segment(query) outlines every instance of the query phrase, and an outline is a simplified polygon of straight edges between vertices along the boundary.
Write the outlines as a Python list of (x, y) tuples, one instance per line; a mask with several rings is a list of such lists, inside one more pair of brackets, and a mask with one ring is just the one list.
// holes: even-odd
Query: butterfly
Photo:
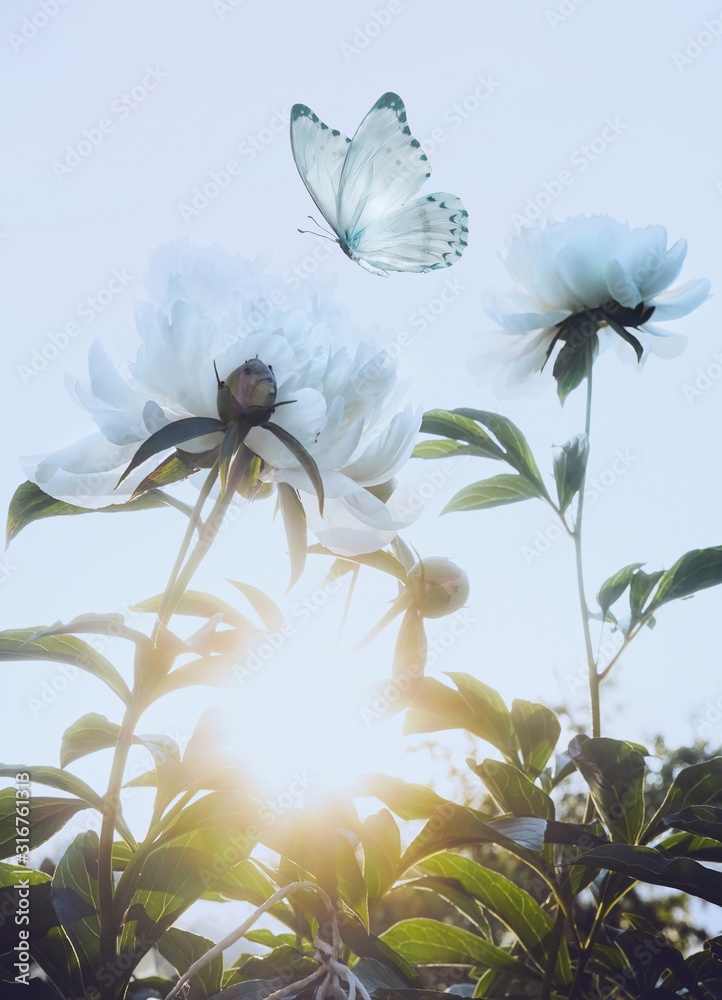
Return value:
[(327, 126), (306, 105), (296, 104), (291, 110), (290, 129), (292, 151), (298, 171), (314, 201), (333, 231), (335, 239), (348, 257), (372, 273), (387, 276), (389, 271), (423, 272), (452, 265), (461, 256), (467, 244), (467, 213), (458, 197), (445, 193), (436, 193), (411, 200), (431, 173), (431, 167), (419, 141), (411, 135), (403, 102), (399, 96), (389, 92), (381, 96), (362, 121), (352, 139)]

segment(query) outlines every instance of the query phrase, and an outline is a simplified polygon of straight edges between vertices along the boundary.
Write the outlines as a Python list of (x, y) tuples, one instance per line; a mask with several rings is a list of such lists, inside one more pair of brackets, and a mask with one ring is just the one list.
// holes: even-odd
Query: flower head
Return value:
[[(684, 347), (685, 338), (658, 327), (656, 323), (677, 319), (690, 313), (708, 297), (710, 285), (706, 280), (692, 281), (668, 291), (680, 272), (686, 255), (686, 240), (680, 239), (668, 250), (666, 230), (660, 225), (634, 229), (607, 216), (577, 216), (558, 223), (537, 224), (515, 238), (504, 263), (518, 288), (506, 297), (489, 301), (487, 311), (507, 338), (506, 348), (495, 354), (503, 369), (495, 383), (503, 395), (512, 395), (534, 372), (541, 370), (559, 345), (553, 367), (561, 400), (583, 379), (600, 345), (616, 340), (623, 354), (641, 361), (649, 352), (667, 358), (676, 356)], [(476, 357), (475, 365), (492, 360), (490, 355)]]
[(469, 579), (464, 570), (446, 557), (430, 557), (417, 562), (408, 573), (409, 588), (414, 594), (418, 609), (423, 618), (438, 618), (452, 614), (464, 606), (469, 596)]
[[(163, 246), (153, 254), (147, 286), (149, 298), (136, 306), (136, 323), (142, 342), (135, 361), (121, 374), (97, 341), (91, 347), (89, 360), (90, 382), (71, 382), (70, 393), (87, 409), (100, 430), (26, 468), (29, 478), (52, 497), (91, 509), (121, 503), (146, 486), (160, 459), (139, 462), (117, 485), (119, 476), (146, 442), (164, 428), (171, 439), (180, 421), (196, 435), (173, 441), (164, 453), (187, 475), (209, 466), (221, 452), (228, 429), (243, 418), (243, 445), (252, 454), (258, 483), (289, 484), (303, 498), (309, 525), (323, 544), (344, 555), (373, 551), (389, 543), (405, 522), (394, 517), (394, 496), (384, 503), (369, 490), (391, 480), (410, 455), (421, 420), (410, 404), (402, 407), (396, 365), (368, 339), (358, 339), (355, 351), (339, 345), (337, 337), (350, 340), (351, 325), (333, 304), (322, 302), (311, 285), (294, 292), (254, 264), (215, 248)], [(314, 498), (319, 492), (299, 454), (310, 456), (322, 482), (325, 508), (322, 518)]]

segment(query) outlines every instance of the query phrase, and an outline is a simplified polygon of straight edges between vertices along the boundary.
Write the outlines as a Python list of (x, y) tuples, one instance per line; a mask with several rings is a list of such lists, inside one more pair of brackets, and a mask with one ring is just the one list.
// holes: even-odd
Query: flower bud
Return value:
[(463, 607), (469, 597), (469, 582), (467, 574), (451, 560), (441, 557), (431, 557), (416, 563), (408, 573), (408, 585), (424, 618), (439, 618), (453, 613)]
[(234, 421), (242, 417), (253, 425), (259, 425), (267, 422), (271, 417), (276, 400), (277, 384), (272, 369), (256, 358), (245, 362), (242, 366), (236, 369), (218, 386), (217, 405), (219, 417), (226, 422)]

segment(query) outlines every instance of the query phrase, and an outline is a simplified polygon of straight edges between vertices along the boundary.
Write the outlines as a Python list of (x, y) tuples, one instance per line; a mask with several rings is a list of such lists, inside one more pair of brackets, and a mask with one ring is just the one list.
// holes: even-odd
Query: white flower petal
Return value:
[(655, 308), (652, 318), (655, 323), (680, 318), (687, 315), (709, 298), (710, 288), (710, 282), (704, 278), (696, 281), (688, 282), (664, 295), (659, 297), (653, 304)]

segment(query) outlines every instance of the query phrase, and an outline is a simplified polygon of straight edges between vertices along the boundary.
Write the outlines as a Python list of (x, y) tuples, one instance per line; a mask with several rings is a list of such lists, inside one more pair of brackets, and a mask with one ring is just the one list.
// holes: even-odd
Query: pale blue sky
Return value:
[[(719, 5), (671, 0), (483, 3), (461, 0), (451, 5), (421, 0), (299, 4), (117, 0), (46, 0), (47, 24), (37, 3), (17, 0), (0, 11), (5, 186), (0, 214), (4, 356), (1, 494), (5, 507), (21, 478), (17, 456), (53, 450), (92, 430), (90, 419), (66, 396), (64, 372), (85, 376), (87, 349), (96, 336), (120, 358), (134, 355), (133, 307), (151, 251), (162, 242), (189, 239), (251, 256), (260, 252), (289, 283), (295, 267), (329, 278), (339, 302), (365, 327), (378, 324), (413, 341), (401, 351), (402, 372), (412, 379), (412, 396), (422, 407), (463, 405), (502, 410), (526, 431), (544, 471), (551, 471), (551, 448), (583, 428), (583, 393), (575, 393), (561, 411), (548, 373), (546, 393), (511, 404), (474, 385), (465, 366), (475, 334), (487, 326), (481, 308), (483, 291), (509, 287), (497, 255), (515, 232), (515, 221), (545, 189), (555, 194), (547, 216), (605, 212), (634, 225), (661, 224), (690, 243), (682, 280), (707, 276), (718, 290), (722, 217), (722, 135), (718, 120), (722, 43), (704, 24), (720, 15)], [(597, 366), (590, 475), (604, 486), (587, 508), (586, 570), (590, 599), (604, 578), (628, 562), (647, 560), (648, 568), (669, 567), (686, 549), (720, 543), (719, 428), (722, 380), (719, 298), (673, 326), (691, 338), (677, 361), (651, 360), (641, 377), (608, 353)], [(406, 538), (423, 554), (455, 557), (469, 572), (472, 586), (466, 628), (429, 671), (468, 670), (512, 697), (570, 703), (584, 722), (583, 650), (569, 541), (555, 538), (539, 558), (528, 557), (552, 524), (547, 508), (531, 502), (478, 514), (435, 516), (455, 490), (498, 470), (483, 462), (455, 467)], [(293, 164), (286, 130), (293, 103), (306, 103), (328, 124), (349, 134), (386, 89), (403, 96), (413, 134), (427, 144), (433, 172), (429, 188), (461, 195), (469, 212), (469, 249), (451, 271), (377, 278), (351, 263), (339, 250), (296, 232), (314, 208)], [(343, 601), (342, 592), (313, 614), (284, 651), (240, 690), (230, 694), (209, 689), (153, 707), (144, 726), (186, 738), (201, 706), (250, 704), (251, 722), (239, 723), (239, 741), (248, 757), (270, 761), (274, 742), (283, 749), (271, 766), (283, 788), (298, 766), (317, 779), (367, 767), (423, 778), (417, 759), (405, 760), (399, 720), (359, 732), (354, 686), (387, 673), (393, 633), (352, 662), (337, 657), (332, 645)], [(2, 628), (44, 624), (88, 611), (115, 611), (162, 588), (183, 531), (179, 516), (165, 513), (43, 521), (27, 529), (10, 547), (1, 575)], [(693, 742), (696, 721), (721, 701), (719, 591), (711, 591), (660, 612), (657, 630), (638, 638), (603, 694), (604, 733), (643, 742), (660, 730), (673, 742)], [(13, 713), (3, 728), (1, 758), (54, 764), (63, 729), (91, 709), (118, 718), (118, 707), (94, 680), (80, 676), (41, 712), (31, 707), (59, 674), (53, 665), (4, 666)], [(236, 522), (198, 574), (197, 586), (235, 599), (223, 576), (254, 582), (282, 601), (288, 573), (283, 536), (269, 505), (259, 504)], [(363, 576), (351, 622), (354, 639), (380, 616), (394, 592), (368, 573)], [(232, 159), (241, 166), (223, 190), (195, 215), (183, 208)], [(326, 569), (314, 561), (285, 608), (314, 594)], [(34, 352), (68, 342), (43, 370), (30, 374)], [(420, 487), (437, 466), (413, 461), (406, 476)], [(85, 139), (96, 143), (76, 167), (67, 150)], [(79, 763), (79, 773), (98, 781), (100, 756)], [(703, 392), (687, 391), (712, 364)], [(709, 738), (722, 743), (722, 723), (715, 721)], [(428, 631), (441, 637), (449, 624), (439, 620)], [(572, 174), (559, 193), (560, 172)]]

